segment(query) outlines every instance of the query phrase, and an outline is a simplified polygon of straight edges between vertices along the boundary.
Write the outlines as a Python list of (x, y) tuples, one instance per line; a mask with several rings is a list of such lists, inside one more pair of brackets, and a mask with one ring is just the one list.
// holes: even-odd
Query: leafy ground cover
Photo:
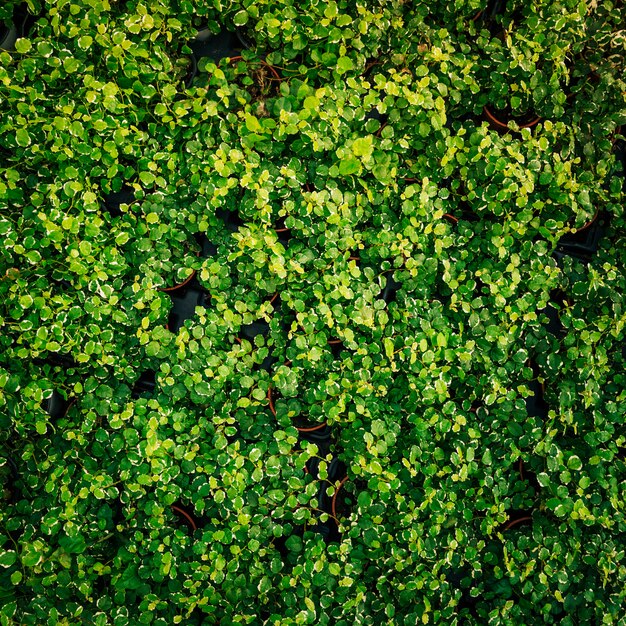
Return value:
[(389, 624), (626, 624), (626, 459), (625, 142), (626, 107), (624, 7), (619, 3), (580, 0), (490, 1), (206, 0), (31, 0), (0, 7), (0, 477), (0, 625)]

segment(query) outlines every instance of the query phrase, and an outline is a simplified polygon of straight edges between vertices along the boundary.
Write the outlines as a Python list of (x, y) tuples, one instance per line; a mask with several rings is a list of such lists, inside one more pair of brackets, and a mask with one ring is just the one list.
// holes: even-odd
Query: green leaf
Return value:
[(31, 144), (31, 140), (30, 136), (28, 132), (25, 128), (19, 128), (16, 133), (16, 138), (18, 145), (22, 147), (26, 147)]
[(89, 48), (92, 44), (93, 43), (93, 39), (91, 36), (87, 35), (82, 35), (78, 40), (78, 44), (81, 49), (85, 50)]
[(355, 174), (360, 174), (362, 167), (358, 159), (354, 157), (349, 157), (342, 160), (339, 166), (339, 171), (342, 176), (347, 176)]
[(373, 138), (370, 134), (368, 136), (356, 139), (352, 145), (352, 152), (357, 156), (369, 158), (373, 151)]
[(127, 243), (129, 239), (129, 234), (126, 232), (122, 231), (117, 234), (115, 238), (115, 243), (118, 245), (123, 245)]
[(246, 127), (249, 131), (254, 133), (263, 132), (263, 128), (256, 117), (248, 114), (246, 116)]
[(30, 40), (26, 38), (21, 38), (16, 41), (15, 46), (15, 50), (20, 53), (24, 54), (30, 51), (32, 47), (32, 44)]
[(574, 455), (568, 459), (567, 466), (569, 469), (577, 471), (581, 470), (583, 466), (583, 464), (581, 460), (578, 456)]
[(139, 177), (143, 184), (149, 186), (153, 184), (155, 180), (155, 176), (152, 173), (143, 171), (145, 172), (139, 172)]
[(303, 104), (304, 108), (312, 111), (318, 111), (320, 106), (320, 101), (317, 97), (313, 96), (309, 96), (305, 98), (305, 99)]
[(22, 581), (23, 577), (23, 575), (21, 571), (17, 570), (18, 571), (13, 572), (10, 578), (11, 582), (13, 585), (17, 585)]
[(17, 559), (17, 553), (11, 550), (7, 550), (7, 551), (0, 553), (0, 567), (5, 567), (5, 568), (9, 567), (15, 563)]
[(337, 65), (337, 70), (339, 74), (343, 74), (353, 69), (354, 65), (352, 61), (349, 57), (342, 56), (338, 58)]
[(233, 19), (235, 25), (239, 26), (243, 26), (244, 25), (248, 22), (249, 17), (248, 13), (244, 10), (240, 10), (240, 11), (236, 13)]

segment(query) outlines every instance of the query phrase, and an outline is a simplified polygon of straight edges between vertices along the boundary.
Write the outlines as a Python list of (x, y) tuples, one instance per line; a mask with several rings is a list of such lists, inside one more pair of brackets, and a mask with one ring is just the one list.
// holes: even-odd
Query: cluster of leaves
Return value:
[[(621, 126), (626, 124), (624, 7), (584, 0), (329, 1), (31, 0), (0, 7), (0, 296), (0, 625), (16, 624), (448, 624), (622, 624), (626, 599), (626, 451), (625, 148)], [(325, 422), (334, 433), (330, 448), (303, 434)], [(167, 324), (182, 299), (194, 306), (178, 325)], [(482, 118), (485, 107), (504, 121), (495, 127)], [(333, 457), (345, 465), (347, 481), (331, 470)], [(570, 244), (593, 231), (593, 244)]]

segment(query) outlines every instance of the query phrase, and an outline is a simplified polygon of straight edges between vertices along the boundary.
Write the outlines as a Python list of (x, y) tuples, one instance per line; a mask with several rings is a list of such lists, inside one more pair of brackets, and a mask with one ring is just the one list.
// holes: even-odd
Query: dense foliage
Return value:
[(0, 433), (0, 625), (354, 624), (626, 624), (626, 356), (624, 135), (626, 108), (624, 6), (607, 0), (428, 0), (31, 0), (0, 7)]

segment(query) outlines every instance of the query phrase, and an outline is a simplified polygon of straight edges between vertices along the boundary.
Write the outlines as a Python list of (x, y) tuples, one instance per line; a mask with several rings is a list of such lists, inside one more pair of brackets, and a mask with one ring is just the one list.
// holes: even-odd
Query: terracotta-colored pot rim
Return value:
[(315, 432), (324, 428), (327, 426), (327, 422), (323, 422), (313, 427), (299, 427), (295, 426), (298, 431), (302, 433), (306, 433)]
[(171, 292), (181, 288), (185, 286), (194, 278), (196, 274), (196, 270), (192, 270), (192, 272), (189, 277), (182, 282), (178, 284), (171, 287), (166, 287), (160, 288), (157, 290), (164, 292)]
[[(312, 427), (302, 427), (294, 426), (299, 432), (304, 433), (308, 433), (317, 431), (322, 429), (327, 426), (327, 422), (323, 422)], [(267, 396), (270, 410), (274, 417), (278, 416), (277, 415), (273, 400), (272, 389), (271, 385), (268, 389)]]
[(592, 218), (592, 219), (587, 222), (581, 227), (575, 230), (574, 233), (580, 233), (586, 230), (594, 224), (598, 218), (599, 214), (599, 209)]
[(336, 506), (337, 497), (339, 493), (347, 481), (349, 476), (345, 476), (340, 482), (340, 483), (332, 497), (331, 506), (331, 511), (334, 518), (338, 519), (337, 515)]
[(509, 530), (519, 524), (531, 521), (532, 523), (532, 517), (530, 516), (524, 516), (508, 522), (504, 528), (504, 531)]
[[(499, 129), (509, 132), (511, 131), (507, 124), (498, 119), (491, 111), (486, 104), (483, 108), (483, 113), (491, 123)], [(530, 128), (535, 126), (541, 119), (540, 117), (537, 117), (533, 120), (525, 124), (519, 126), (520, 129), (525, 128)]]
[(172, 510), (184, 517), (188, 524), (189, 524), (193, 531), (197, 530), (197, 526), (195, 522), (191, 516), (185, 511), (181, 508), (175, 505), (172, 505)]

